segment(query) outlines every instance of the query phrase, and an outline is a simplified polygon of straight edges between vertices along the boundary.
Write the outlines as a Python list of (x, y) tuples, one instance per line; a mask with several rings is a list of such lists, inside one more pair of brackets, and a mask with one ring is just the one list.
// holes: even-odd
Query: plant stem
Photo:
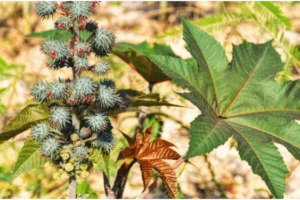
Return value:
[[(148, 106), (147, 108), (146, 106), (141, 108), (142, 112), (140, 112), (139, 117), (138, 123), (135, 129), (135, 130), (134, 134), (132, 138), (135, 142), (135, 138), (138, 130), (138, 128), (141, 133), (142, 131), (144, 122), (146, 118), (148, 110)], [(148, 94), (152, 93), (153, 85), (154, 84), (149, 83), (148, 90)]]
[[(75, 199), (76, 197), (76, 178), (77, 177), (73, 176), (69, 178), (69, 192), (68, 199)], [(79, 41), (79, 27), (77, 19), (74, 19), (73, 23), (73, 27), (74, 31), (72, 32), (74, 38), (78, 38)], [(73, 130), (80, 130), (80, 122), (77, 118), (75, 114), (72, 114), (72, 124), (75, 129)], [(76, 73), (76, 64), (74, 64), (73, 68), (72, 66), (73, 78), (73, 83), (75, 83), (77, 78)], [(74, 63), (75, 63), (77, 56), (75, 50), (74, 53)], [(75, 47), (76, 45), (78, 43), (75, 43)], [(78, 78), (80, 75), (79, 73)], [(75, 48), (76, 50), (76, 47)]]
[(218, 192), (219, 190), (221, 196), (219, 197), (223, 198), (227, 198), (226, 199), (228, 198), (225, 193), (223, 189), (222, 190), (222, 186), (215, 178), (215, 174), (213, 170), (210, 162), (209, 162), (207, 154), (202, 155), (204, 156), (204, 158), (208, 165), (208, 168), (211, 174), (212, 178), (211, 180), (214, 182), (218, 189)]
[[(122, 198), (124, 190), (127, 180), (128, 174), (131, 168), (136, 161), (134, 159), (128, 166), (126, 161), (122, 164), (118, 171), (118, 173), (113, 186), (112, 190), (115, 196), (115, 198), (119, 199)], [(135, 142), (135, 138), (138, 130), (142, 131), (144, 121), (145, 121), (147, 115), (148, 107), (143, 107), (142, 109), (143, 113), (142, 111), (139, 115), (139, 120), (137, 125), (133, 136), (132, 138)], [(152, 93), (153, 85), (154, 84), (149, 83), (148, 90), (148, 94)], [(104, 180), (105, 185), (104, 183), (105, 191), (108, 189), (105, 187), (109, 186), (109, 182), (107, 185), (107, 182)]]
[(73, 175), (71, 178), (70, 176), (69, 183), (69, 190), (68, 199), (76, 199), (76, 179)]

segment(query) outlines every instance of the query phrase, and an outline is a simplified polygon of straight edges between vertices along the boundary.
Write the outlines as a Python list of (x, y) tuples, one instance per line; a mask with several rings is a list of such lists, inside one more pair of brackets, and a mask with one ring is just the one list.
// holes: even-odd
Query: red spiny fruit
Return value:
[(63, 10), (63, 4), (62, 4), (57, 7), (62, 10)]
[(61, 23), (60, 28), (63, 28), (64, 27), (64, 23)]
[(102, 129), (105, 130), (106, 130), (106, 126), (102, 126)]
[(80, 49), (78, 53), (80, 54), (84, 54), (84, 50), (82, 49)]
[(72, 104), (74, 103), (73, 100), (69, 100), (68, 103), (69, 104), (73, 105)]
[(112, 43), (112, 46), (115, 47), (115, 43)]
[(55, 123), (52, 125), (56, 126), (59, 124)]
[(56, 52), (54, 51), (48, 55), (50, 56), (48, 57), (55, 58), (56, 58)]
[(50, 99), (52, 96), (52, 92), (48, 92), (50, 93), (47, 93), (47, 95)]
[(65, 79), (65, 82), (70, 82), (72, 80), (68, 77), (69, 78)]
[(96, 27), (98, 30), (98, 23), (96, 23)]
[(80, 22), (82, 22), (85, 18), (81, 16), (78, 18), (79, 23)]
[(78, 72), (79, 70), (77, 67), (76, 71)]
[(94, 7), (96, 7), (98, 2), (97, 1), (93, 1), (92, 3)]
[(83, 101), (83, 102), (87, 101), (85, 102), (89, 102), (91, 98), (89, 97), (91, 96), (88, 95), (84, 96)]
[(84, 24), (81, 23), (79, 26), (80, 31), (81, 30), (84, 30)]
[(72, 45), (71, 44), (69, 48), (73, 50), (75, 50), (75, 47)]
[(39, 155), (42, 157), (44, 157), (46, 155), (43, 153)]
[(46, 67), (49, 67), (51, 65), (48, 63), (46, 63)]
[(89, 127), (87, 130), (88, 133), (91, 133), (91, 129)]

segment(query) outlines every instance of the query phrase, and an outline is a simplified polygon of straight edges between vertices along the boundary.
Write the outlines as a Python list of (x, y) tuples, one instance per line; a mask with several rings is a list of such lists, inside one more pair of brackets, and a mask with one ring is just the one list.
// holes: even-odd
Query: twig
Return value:
[[(134, 160), (128, 166), (126, 161), (122, 164), (118, 171), (118, 173), (113, 186), (112, 190), (114, 193), (116, 198), (122, 198), (123, 193), (127, 180), (128, 174), (132, 166), (136, 161)], [(135, 137), (138, 129), (142, 132), (143, 124), (147, 115), (148, 107), (144, 107), (143, 106), (142, 111), (139, 115), (139, 119), (133, 136), (132, 139), (135, 140)], [(153, 85), (154, 84), (149, 83), (148, 92), (148, 94), (152, 93)]]
[(76, 199), (76, 179), (73, 175), (71, 178), (70, 176), (69, 183), (69, 192), (68, 199)]
[(114, 192), (115, 196), (117, 199), (121, 199), (123, 195), (124, 190), (127, 180), (128, 175), (131, 168), (136, 162), (135, 158), (128, 166), (127, 162), (126, 160), (119, 169), (117, 174), (117, 178), (116, 179), (113, 187), (112, 190)]
[[(135, 138), (138, 130), (138, 128), (141, 133), (142, 131), (143, 125), (147, 115), (148, 109), (149, 108), (145, 106), (141, 108), (142, 112), (140, 112), (139, 117), (138, 123), (135, 129), (134, 134), (132, 138), (135, 142)], [(153, 88), (153, 84), (149, 83), (149, 85), (148, 90), (149, 90), (148, 94), (152, 93)]]
[(212, 181), (214, 182), (217, 187), (219, 192), (220, 192), (221, 196), (221, 198), (226, 198), (226, 199), (228, 198), (225, 193), (223, 189), (222, 190), (222, 186), (217, 180), (216, 182), (215, 175), (215, 174), (212, 168), (211, 164), (208, 160), (208, 158), (207, 154), (202, 155), (204, 156), (204, 158), (208, 165), (208, 168), (210, 172), (212, 177)]

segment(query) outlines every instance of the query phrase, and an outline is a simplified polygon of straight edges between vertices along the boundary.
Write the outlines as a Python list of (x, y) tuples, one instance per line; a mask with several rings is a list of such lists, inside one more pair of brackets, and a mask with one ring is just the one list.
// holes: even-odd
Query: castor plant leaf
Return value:
[(239, 45), (233, 45), (232, 61), (228, 62), (223, 48), (214, 38), (190, 23), (180, 16), (184, 28), (183, 35), (188, 47), (187, 48), (198, 64), (192, 65), (182, 59), (146, 54), (168, 76), (177, 84), (190, 90), (190, 93), (179, 93), (180, 96), (190, 101), (201, 111), (201, 115), (196, 118), (191, 124), (189, 148), (186, 158), (189, 158), (211, 152), (215, 148), (223, 144), (232, 136), (237, 140), (240, 157), (252, 167), (253, 173), (258, 174), (265, 182), (272, 194), (277, 198), (282, 198), (285, 187), (285, 180), (288, 170), (277, 148), (273, 143), (278, 143), (286, 147), (296, 159), (300, 160), (300, 126), (294, 121), (300, 119), (300, 108), (299, 99), (300, 81), (278, 82), (274, 81), (274, 76), (283, 69), (284, 65), (281, 61), (280, 55), (275, 50), (270, 41), (263, 44), (253, 44), (245, 41)]
[(0, 134), (0, 144), (9, 139), (39, 123), (45, 122), (48, 121), (48, 116), (49, 118), (50, 113), (46, 107), (45, 109), (45, 106), (38, 104), (31, 104), (26, 107), (5, 127)]
[(24, 144), (24, 146), (22, 148), (16, 163), (15, 164), (12, 175), (11, 174), (10, 181), (9, 180), (10, 184), (13, 180), (15, 178), (19, 175), (23, 173), (32, 169), (39, 168), (37, 167), (41, 166), (46, 163), (46, 159), (40, 155), (39, 149), (40, 145), (38, 142), (36, 142), (29, 137), (28, 137)]

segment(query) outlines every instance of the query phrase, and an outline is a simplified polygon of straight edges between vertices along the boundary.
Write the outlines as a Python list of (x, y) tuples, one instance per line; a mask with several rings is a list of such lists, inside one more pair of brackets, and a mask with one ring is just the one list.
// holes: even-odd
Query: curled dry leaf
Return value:
[(136, 134), (136, 138), (134, 142), (127, 134), (122, 133), (128, 142), (130, 146), (121, 151), (118, 157), (117, 161), (124, 159), (133, 158), (140, 164), (140, 168), (142, 173), (142, 177), (144, 186), (144, 191), (146, 190), (150, 182), (151, 178), (151, 170), (153, 169), (157, 171), (162, 179), (165, 183), (168, 189), (170, 196), (174, 198), (178, 198), (178, 192), (176, 174), (173, 167), (161, 159), (170, 159), (179, 158), (180, 156), (177, 152), (170, 148), (171, 147), (176, 145), (162, 139), (157, 139), (151, 142), (150, 141), (152, 126), (145, 131), (143, 139), (142, 139), (139, 132)]

